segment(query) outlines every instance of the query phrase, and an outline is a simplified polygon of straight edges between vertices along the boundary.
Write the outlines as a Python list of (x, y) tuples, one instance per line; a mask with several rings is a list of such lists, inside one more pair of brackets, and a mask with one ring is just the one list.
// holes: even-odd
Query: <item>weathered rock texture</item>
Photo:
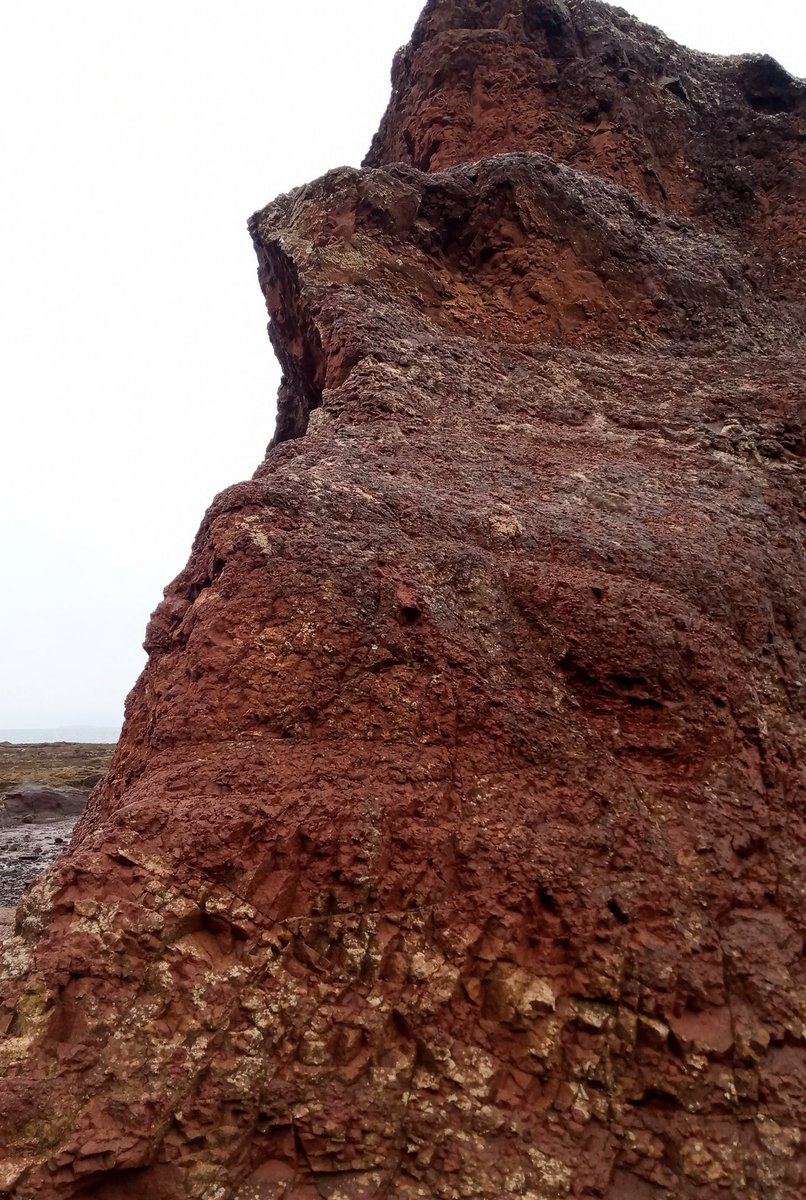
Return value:
[(277, 437), (255, 478), (219, 496), (148, 631), (149, 666), (130, 698), (122, 744), (66, 855), (24, 898), (6, 954), (2, 1177), (8, 1196), (236, 1200), (730, 1199), (799, 1200), (806, 1192), (806, 838), (804, 834), (804, 423), (801, 284), (804, 211), (804, 88), (767, 59), (719, 60), (684, 51), (617, 11), (593, 3), (433, 0), (396, 65), (393, 101), (365, 170), (342, 169), (273, 203), (251, 221), (275, 345), (285, 370)]

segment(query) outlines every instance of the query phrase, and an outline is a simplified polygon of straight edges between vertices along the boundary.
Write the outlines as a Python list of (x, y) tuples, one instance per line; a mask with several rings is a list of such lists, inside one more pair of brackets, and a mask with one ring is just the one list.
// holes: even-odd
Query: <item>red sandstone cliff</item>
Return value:
[(277, 201), (251, 220), (273, 339), (285, 373), (276, 438), (255, 478), (220, 495), (207, 513), (190, 558), (148, 627), (149, 665), (130, 698), (122, 745), (68, 852), (24, 899), (4, 958), (0, 1186), (13, 1199), (271, 1200), (560, 1200), (799, 1200), (806, 1192), (806, 840), (804, 828), (804, 410), (803, 369), (804, 87), (766, 59), (719, 60), (685, 51), (618, 11), (583, 0), (432, 0), (395, 67), (393, 100), (364, 170), (342, 169)]

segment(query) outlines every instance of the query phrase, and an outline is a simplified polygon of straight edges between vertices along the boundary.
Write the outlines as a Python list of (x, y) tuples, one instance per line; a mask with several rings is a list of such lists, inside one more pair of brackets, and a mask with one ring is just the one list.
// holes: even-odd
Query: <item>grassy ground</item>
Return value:
[(0, 742), (0, 797), (21, 783), (29, 781), (42, 782), (55, 786), (67, 785), (90, 790), (106, 772), (114, 749), (111, 745), (52, 743), (36, 745), (15, 745)]

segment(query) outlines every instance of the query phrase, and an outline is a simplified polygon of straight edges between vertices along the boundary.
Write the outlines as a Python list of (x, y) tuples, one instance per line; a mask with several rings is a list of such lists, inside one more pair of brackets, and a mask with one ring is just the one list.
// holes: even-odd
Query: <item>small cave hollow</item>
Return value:
[(176, 1171), (167, 1165), (156, 1165), (144, 1167), (112, 1171), (93, 1178), (76, 1194), (83, 1200), (142, 1200), (146, 1197), (150, 1200), (180, 1200), (186, 1194)]
[(752, 58), (742, 64), (740, 75), (740, 85), (747, 101), (757, 112), (769, 115), (775, 115), (792, 112), (797, 107), (798, 93), (796, 82), (780, 64), (770, 56), (765, 55)]

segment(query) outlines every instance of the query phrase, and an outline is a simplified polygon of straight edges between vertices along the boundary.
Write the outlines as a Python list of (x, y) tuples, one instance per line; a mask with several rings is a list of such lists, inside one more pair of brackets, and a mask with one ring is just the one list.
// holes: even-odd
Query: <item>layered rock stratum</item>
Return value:
[(213, 501), (189, 559), (148, 626), (149, 664), (129, 700), (122, 743), (67, 852), (24, 897), (4, 953), (0, 1187), (15, 1200), (83, 1197), (224, 1200), (562, 1200), (799, 1200), (806, 1192), (806, 840), (804, 836), (804, 261), (806, 90), (768, 58), (717, 59), (682, 49), (620, 11), (588, 0), (431, 0), (394, 68), (392, 101), (364, 169), (341, 169), (274, 202), (250, 222), (275, 346), (284, 370), (276, 436), (258, 473)]

